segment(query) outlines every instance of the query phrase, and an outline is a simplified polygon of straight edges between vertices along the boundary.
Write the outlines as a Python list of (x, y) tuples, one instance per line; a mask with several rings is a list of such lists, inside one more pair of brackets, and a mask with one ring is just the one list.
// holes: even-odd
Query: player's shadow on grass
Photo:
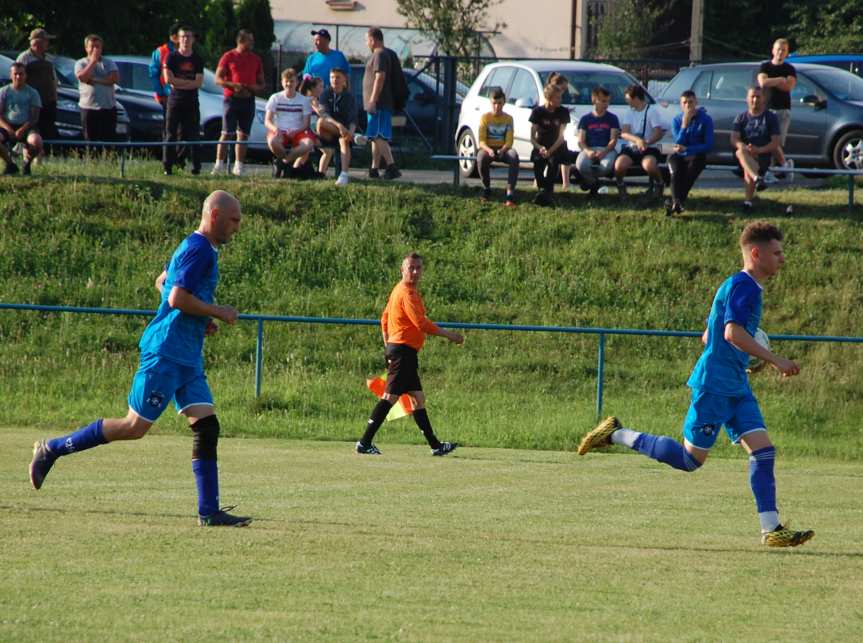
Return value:
[[(115, 509), (71, 508), (59, 507), (40, 507), (28, 506), (24, 507), (0, 504), (0, 510), (21, 513), (33, 512), (38, 513), (67, 514), (71, 516), (89, 515), (100, 516), (118, 516), (148, 518), (172, 518), (195, 521), (195, 515), (186, 513), (179, 514), (166, 512), (156, 512), (134, 511)], [(252, 515), (253, 522), (267, 522), (273, 519)]]

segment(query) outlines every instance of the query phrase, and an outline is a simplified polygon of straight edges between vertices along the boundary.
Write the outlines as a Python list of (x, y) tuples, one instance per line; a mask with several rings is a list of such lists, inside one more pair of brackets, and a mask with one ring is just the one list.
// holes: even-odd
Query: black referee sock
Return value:
[(413, 411), (413, 417), (417, 425), (421, 430), (429, 445), (432, 449), (436, 449), (440, 448), (441, 444), (434, 433), (425, 408), (421, 408)]
[(366, 431), (360, 441), (366, 447), (371, 446), (374, 437), (377, 431), (387, 416), (393, 404), (384, 399), (380, 399), (378, 403), (374, 408), (369, 418)]

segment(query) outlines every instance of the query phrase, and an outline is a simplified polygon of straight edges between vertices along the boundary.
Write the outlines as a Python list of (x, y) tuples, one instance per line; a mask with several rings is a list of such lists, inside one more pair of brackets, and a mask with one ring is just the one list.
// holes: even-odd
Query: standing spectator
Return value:
[[(178, 134), (182, 131), (182, 140), (195, 141), (199, 140), (200, 118), (198, 91), (203, 82), (204, 63), (202, 58), (193, 51), (194, 34), (189, 27), (183, 26), (178, 30), (179, 48), (168, 55), (164, 70), (165, 81), (170, 90), (167, 102), (167, 114), (165, 130), (165, 142), (178, 141)], [(164, 175), (171, 175), (173, 166), (176, 162), (177, 153), (176, 146), (170, 145), (163, 149)], [(199, 145), (191, 145), (192, 175), (199, 175), (201, 168)]]
[(43, 138), (56, 139), (59, 135), (56, 126), (58, 86), (58, 78), (53, 64), (47, 59), (46, 52), (49, 44), (49, 40), (55, 38), (42, 28), (37, 28), (30, 32), (30, 48), (19, 54), (16, 61), (25, 64), (27, 83), (39, 92), (42, 105), (39, 115), (38, 129)]
[(30, 175), (31, 160), (42, 153), (42, 139), (35, 129), (38, 125), (41, 100), (38, 92), (26, 82), (26, 68), (22, 62), (14, 62), (10, 67), (11, 83), (0, 89), (0, 155), (6, 163), (5, 175), (18, 173), (17, 165), (12, 161), (6, 143), (20, 143), (24, 149), (23, 175)]
[(603, 87), (599, 86), (592, 89), (591, 96), (594, 110), (580, 119), (578, 127), (579, 145), (581, 150), (575, 163), (585, 185), (593, 195), (598, 192), (598, 177), (603, 176), (610, 176), (613, 171), (615, 159), (617, 155), (615, 150), (620, 130), (620, 125), (617, 116), (608, 111), (610, 92)]
[(553, 205), (552, 194), (559, 165), (569, 157), (564, 139), (565, 125), (570, 122), (570, 111), (561, 106), (562, 90), (560, 86), (555, 84), (546, 84), (544, 88), (544, 103), (534, 108), (528, 120), (532, 123), (531, 132), (531, 142), (533, 146), (531, 157), (533, 163), (535, 179), (539, 190), (534, 200), (535, 204), (545, 207)]
[(309, 129), (312, 110), (310, 100), (297, 92), (297, 75), (294, 69), (288, 68), (282, 72), (282, 84), (284, 91), (273, 94), (267, 102), (265, 112), (265, 125), (268, 131), (267, 139), (269, 148), (275, 157), (273, 161), (273, 178), (292, 175), (292, 162), (308, 158), (315, 146), (315, 136)]
[(171, 92), (171, 86), (165, 81), (164, 69), (169, 55), (177, 49), (179, 45), (179, 31), (181, 27), (181, 23), (175, 23), (170, 27), (168, 40), (152, 52), (151, 59), (148, 69), (155, 100), (159, 103), (163, 110), (163, 117), (167, 118), (167, 109), (168, 97)]
[(743, 178), (745, 185), (745, 198), (742, 208), (745, 214), (752, 211), (752, 198), (756, 190), (761, 191), (767, 187), (763, 177), (770, 164), (772, 156), (779, 146), (779, 123), (777, 118), (765, 105), (763, 90), (758, 86), (749, 88), (747, 95), (747, 110), (736, 117), (732, 127), (731, 142), (739, 165), (743, 171)]
[(372, 26), (367, 33), (367, 45), (372, 54), (366, 64), (363, 82), (363, 100), (368, 119), (366, 135), (371, 142), (372, 156), (369, 178), (379, 178), (379, 170), (382, 160), (386, 163), (384, 178), (393, 179), (400, 177), (401, 173), (395, 165), (390, 145), (392, 137), (392, 117), (394, 109), (393, 87), (396, 80), (394, 76), (402, 73), (397, 56), (393, 51), (384, 47), (384, 39), (381, 29)]
[(773, 154), (776, 164), (792, 169), (794, 165), (791, 159), (785, 160), (784, 149), (791, 120), (791, 94), (797, 83), (795, 67), (785, 61), (789, 53), (789, 41), (781, 37), (774, 42), (772, 50), (772, 59), (764, 62), (760, 66), (757, 78), (759, 86), (764, 90), (767, 109), (773, 111), (778, 118), (780, 129), (780, 145)]
[(495, 87), (491, 93), (492, 111), (481, 115), (479, 127), (477, 163), (483, 185), (482, 199), (485, 203), (491, 197), (490, 178), (490, 166), (493, 161), (506, 162), (509, 168), (506, 190), (505, 205), (512, 208), (516, 205), (515, 192), (520, 167), (518, 153), (513, 149), (514, 127), (513, 117), (503, 112), (503, 107), (506, 101), (505, 95), (501, 87)]
[(310, 31), (314, 38), (313, 43), (316, 50), (307, 57), (302, 73), (303, 76), (308, 75), (321, 78), (324, 82), (325, 88), (330, 86), (330, 71), (335, 67), (349, 72), (350, 68), (349, 62), (341, 51), (330, 48), (331, 36), (326, 28)]
[(623, 116), (621, 135), (625, 142), (622, 151), (615, 161), (614, 168), (618, 191), (623, 196), (627, 195), (624, 180), (627, 171), (634, 164), (640, 164), (650, 179), (651, 183), (647, 193), (661, 199), (663, 190), (663, 179), (658, 166), (661, 155), (660, 151), (656, 146), (664, 134), (665, 129), (664, 122), (658, 109), (652, 109), (647, 102), (644, 90), (640, 85), (634, 84), (626, 88), (624, 96), (630, 108)]
[(103, 57), (103, 40), (99, 35), (91, 34), (85, 37), (84, 44), (87, 57), (79, 59), (74, 66), (75, 74), (79, 82), (79, 101), (84, 137), (86, 141), (113, 141), (115, 136), (117, 112), (114, 86), (119, 80), (119, 71), (117, 65), (109, 59)]
[[(336, 67), (330, 71), (330, 85), (324, 92), (320, 100), (322, 115), (318, 121), (317, 131), (323, 146), (337, 144), (340, 150), (341, 160), (341, 169), (335, 184), (341, 187), (348, 185), (349, 180), (348, 172), (351, 159), (351, 148), (357, 124), (357, 112), (354, 98), (348, 87), (347, 70)], [(329, 147), (323, 147), (318, 171), (325, 176), (332, 156)]]
[(666, 215), (670, 216), (684, 211), (685, 202), (692, 187), (706, 164), (706, 154), (712, 150), (714, 138), (714, 123), (703, 107), (698, 107), (695, 93), (689, 89), (681, 94), (680, 101), (681, 113), (674, 118), (672, 124), (673, 152), (668, 158), (672, 197), (665, 202)]
[[(237, 33), (237, 46), (223, 55), (218, 63), (216, 73), (216, 82), (224, 88), (223, 121), (220, 142), (227, 141), (229, 137), (236, 135), (236, 158), (232, 171), (235, 176), (242, 176), (247, 149), (243, 142), (248, 139), (255, 114), (255, 93), (265, 87), (262, 61), (259, 56), (252, 51), (254, 44), (254, 35), (250, 31), (243, 29)], [(217, 154), (212, 174), (217, 174), (223, 171), (223, 165), (227, 156), (227, 146), (221, 143), (217, 148)]]
[(381, 318), (381, 327), (388, 370), (385, 393), (374, 408), (368, 420), (364, 434), (356, 445), (356, 453), (368, 455), (380, 455), (381, 451), (373, 444), (375, 434), (400, 396), (406, 394), (410, 397), (414, 419), (431, 448), (433, 456), (443, 456), (455, 450), (458, 444), (449, 442), (440, 442), (434, 433), (425, 408), (425, 398), (418, 372), (418, 353), (424, 344), (426, 335), (439, 335), (457, 344), (462, 344), (464, 340), (461, 334), (439, 327), (427, 318), (423, 300), (417, 288), (423, 273), (423, 257), (414, 252), (404, 258), (401, 267), (401, 280), (392, 290)]

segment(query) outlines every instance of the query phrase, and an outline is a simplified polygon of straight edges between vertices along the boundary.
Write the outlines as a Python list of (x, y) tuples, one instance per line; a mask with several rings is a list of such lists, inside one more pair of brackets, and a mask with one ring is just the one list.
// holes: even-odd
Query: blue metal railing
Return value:
[[(604, 385), (606, 337), (611, 335), (670, 337), (702, 337), (702, 331), (661, 330), (529, 325), (512, 325), (484, 323), (436, 322), (438, 326), (457, 329), (514, 332), (541, 332), (598, 335), (596, 414), (598, 419), (602, 416)], [(253, 314), (239, 314), (239, 320), (257, 321), (257, 332), (255, 358), (255, 398), (260, 397), (263, 375), (264, 322), (345, 325), (378, 326), (380, 320), (325, 317), (290, 316)], [(6, 303), (0, 302), (0, 310), (13, 310), (135, 316), (152, 316), (157, 311), (147, 310)], [(791, 335), (777, 334), (771, 336), (771, 340), (825, 342), (863, 344), (863, 337), (845, 336)]]

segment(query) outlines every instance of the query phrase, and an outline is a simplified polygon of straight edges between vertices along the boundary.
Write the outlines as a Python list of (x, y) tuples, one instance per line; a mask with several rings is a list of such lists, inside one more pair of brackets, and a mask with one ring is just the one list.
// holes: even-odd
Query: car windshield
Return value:
[(807, 70), (807, 74), (825, 89), (837, 98), (844, 101), (863, 101), (863, 79), (856, 75), (846, 71), (826, 68), (822, 70)]
[[(427, 87), (429, 91), (434, 92), (437, 85), (437, 91), (440, 96), (445, 96), (445, 88), (443, 78), (438, 85), (435, 76), (424, 72), (417, 72), (411, 69), (405, 69), (404, 72), (408, 82), (414, 78)], [(468, 93), (469, 89), (464, 83), (457, 81), (456, 86), (456, 93), (459, 98), (463, 98)]]
[[(591, 105), (591, 92), (594, 87), (601, 86), (606, 88), (610, 93), (610, 104), (626, 104), (624, 94), (627, 87), (638, 82), (626, 72), (602, 71), (565, 71), (560, 73), (569, 80), (569, 89), (563, 96), (562, 103), (569, 105)], [(551, 72), (539, 72), (541, 82), (545, 85)], [(653, 99), (648, 97), (648, 102), (653, 104)]]

